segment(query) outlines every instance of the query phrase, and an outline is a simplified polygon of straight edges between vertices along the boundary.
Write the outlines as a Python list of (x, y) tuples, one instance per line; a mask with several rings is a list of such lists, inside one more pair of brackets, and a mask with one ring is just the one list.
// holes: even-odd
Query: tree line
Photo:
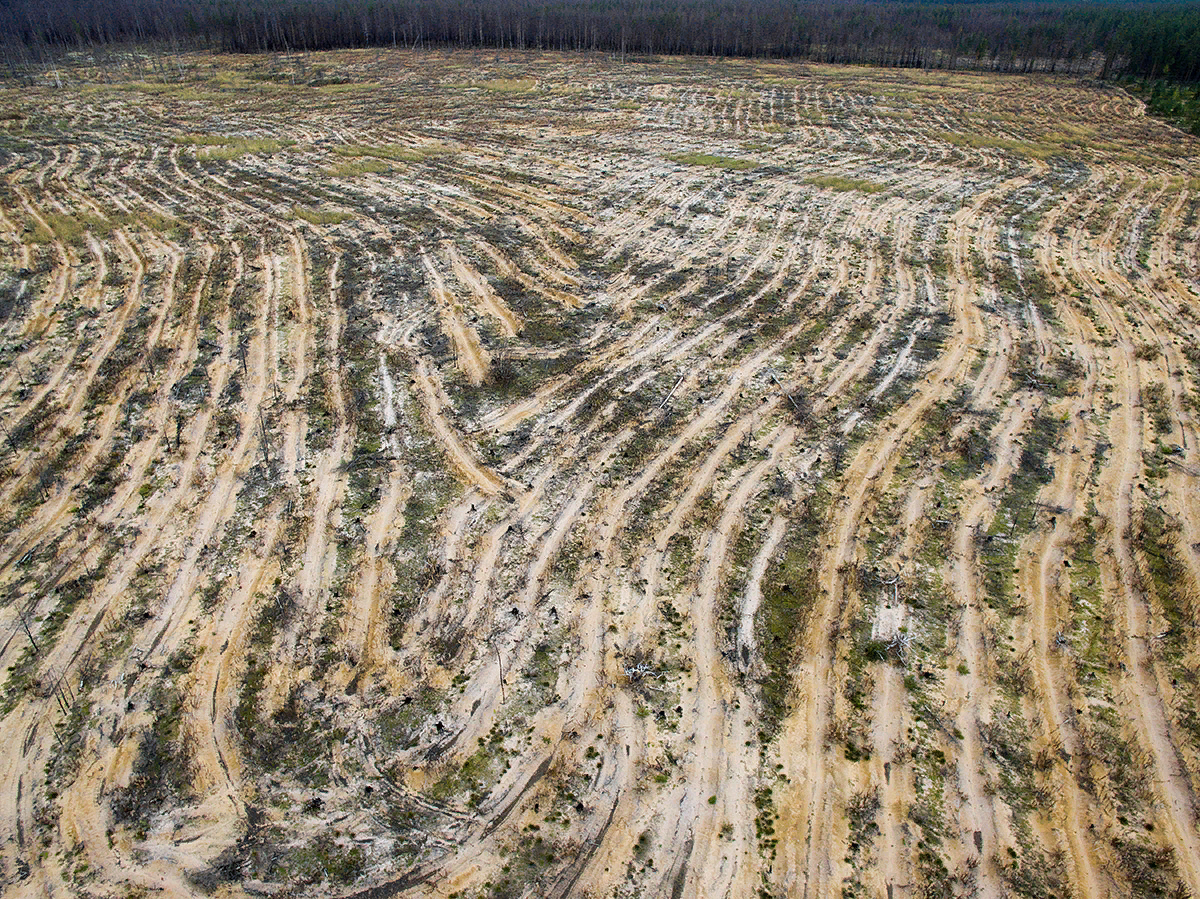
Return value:
[(1085, 72), (1187, 82), (1200, 81), (1200, 4), (1167, 0), (1023, 0), (628, 0), (106, 0), (9, 0), (0, 5), (0, 33), (12, 58), (123, 43), (167, 42), (179, 48), (242, 52), (315, 50), (381, 46), (578, 50), (640, 55), (686, 54), (792, 58), (825, 62), (932, 68)]
[(1200, 136), (1200, 85), (1184, 85), (1169, 82), (1165, 78), (1156, 80), (1136, 82), (1130, 85), (1131, 89), (1145, 101), (1150, 114), (1170, 121), (1193, 135)]

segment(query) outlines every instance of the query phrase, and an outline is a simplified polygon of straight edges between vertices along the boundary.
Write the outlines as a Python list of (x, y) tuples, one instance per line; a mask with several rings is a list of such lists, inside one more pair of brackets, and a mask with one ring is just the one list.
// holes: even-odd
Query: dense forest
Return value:
[(10, 64), (42, 58), (49, 52), (127, 42), (168, 42), (177, 46), (239, 52), (305, 50), (386, 45), (588, 50), (628, 54), (691, 54), (783, 57), (891, 66), (1022, 71), (1068, 71), (1189, 82), (1200, 80), (1200, 5), (1138, 0), (1131, 2), (912, 2), (908, 0), (575, 0), (110, 0), (14, 0), (0, 4), (0, 26)]

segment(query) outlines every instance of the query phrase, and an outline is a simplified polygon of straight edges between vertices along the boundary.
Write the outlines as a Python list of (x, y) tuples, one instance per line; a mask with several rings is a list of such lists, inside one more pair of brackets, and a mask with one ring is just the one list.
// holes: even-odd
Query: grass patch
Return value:
[(1157, 598), (1159, 609), (1169, 628), (1167, 637), (1173, 637), (1181, 654), (1191, 641), (1185, 638), (1193, 631), (1197, 603), (1186, 565), (1177, 550), (1182, 540), (1182, 531), (1179, 522), (1166, 516), (1157, 504), (1145, 503), (1140, 511), (1137, 522), (1137, 545), (1141, 548), (1144, 565), (1139, 565), (1139, 574), (1142, 587)]
[(439, 146), (413, 147), (396, 144), (379, 145), (347, 144), (332, 148), (334, 152), (341, 156), (351, 158), (360, 158), (364, 157), (372, 159), (414, 163), (423, 161), (432, 156), (444, 154), (444, 149)]
[(385, 710), (374, 722), (375, 731), (382, 746), (390, 753), (411, 749), (421, 742), (427, 721), (443, 704), (442, 693), (428, 686), (423, 686), (412, 695)]
[(1154, 629), (1166, 626), (1155, 638), (1156, 648), (1165, 667), (1169, 670), (1174, 688), (1172, 711), (1193, 747), (1200, 746), (1200, 692), (1196, 685), (1196, 663), (1192, 654), (1196, 641), (1197, 588), (1190, 576), (1185, 560), (1186, 545), (1179, 521), (1165, 515), (1156, 503), (1145, 503), (1135, 519), (1136, 544), (1140, 549), (1136, 572), (1139, 585), (1151, 597), (1158, 621)]
[(265, 138), (253, 138), (192, 133), (175, 136), (175, 143), (194, 148), (197, 158), (202, 160), (229, 161), (247, 154), (269, 154), (277, 152), (285, 147), (294, 145), (294, 141)]
[(1050, 457), (1063, 430), (1063, 421), (1044, 408), (1033, 418), (1020, 459), (1018, 467), (1011, 480), (987, 534), (981, 539), (980, 554), (985, 574), (984, 581), (987, 598), (990, 605), (1008, 615), (1014, 614), (1013, 569), (1020, 540), (1034, 528), (1037, 510), (1034, 501), (1039, 490), (1052, 479), (1054, 470)]
[(284, 704), (266, 721), (261, 720), (255, 731), (255, 741), (251, 748), (254, 759), (262, 770), (269, 772), (286, 772), (291, 779), (311, 789), (323, 789), (329, 782), (333, 747), (347, 738), (347, 730), (337, 726), (321, 701), (324, 696), (310, 697), (300, 686), (293, 690)]
[(1018, 155), (1040, 160), (1044, 160), (1057, 153), (1061, 153), (1063, 148), (1060, 144), (1042, 141), (1025, 141), (975, 133), (953, 132), (944, 132), (933, 136), (941, 139), (957, 147), (981, 150), (1001, 150)]
[[(63, 584), (57, 589), (58, 603), (52, 612), (46, 617), (37, 633), (36, 638), (40, 652), (35, 652), (32, 645), (27, 645), (16, 662), (8, 667), (8, 674), (0, 699), (0, 716), (7, 715), (26, 694), (27, 690), (34, 685), (41, 652), (48, 652), (54, 645), (68, 617), (79, 603), (91, 594), (91, 581), (80, 578)], [(17, 636), (20, 640), (27, 642), (27, 638), (23, 630), (16, 630)]]
[(758, 163), (754, 161), (730, 157), (700, 153), (682, 153), (680, 154), (672, 154), (667, 157), (671, 161), (686, 165), (713, 167), (727, 170), (742, 171), (757, 167)]
[(834, 175), (815, 175), (803, 179), (807, 183), (821, 188), (844, 192), (855, 191), (870, 194), (885, 192), (888, 186), (870, 180)]
[(111, 802), (115, 821), (130, 826), (137, 840), (144, 840), (148, 834), (151, 819), (169, 800), (180, 801), (191, 795), (192, 780), (189, 749), (181, 734), (185, 695), (174, 683), (175, 676), (184, 673), (191, 667), (193, 655), (181, 650), (169, 660), (166, 672), (168, 676), (155, 684), (150, 696), (150, 707), (155, 712), (152, 725), (142, 734), (138, 752), (128, 786), (117, 790)]
[(351, 178), (367, 174), (384, 174), (392, 171), (392, 167), (386, 162), (381, 159), (369, 157), (362, 157), (356, 159), (343, 161), (326, 169), (327, 174), (334, 177)]
[(489, 789), (503, 770), (505, 752), (497, 743), (495, 728), (489, 741), (480, 740), (482, 745), (459, 766), (450, 771), (433, 786), (428, 797), (439, 802), (447, 802), (466, 793), (468, 808), (475, 808), (485, 797)]
[(1141, 397), (1143, 406), (1149, 414), (1155, 430), (1159, 435), (1168, 434), (1173, 430), (1173, 426), (1170, 403), (1165, 383), (1149, 383), (1143, 388)]
[[(485, 885), (485, 895), (490, 899), (514, 899), (523, 895), (546, 895), (544, 877), (560, 860), (560, 849), (539, 835), (519, 843), (512, 854), (507, 856), (500, 876)], [(541, 887), (530, 893), (530, 885)]]
[(335, 210), (321, 209), (298, 205), (293, 205), (292, 210), (292, 216), (315, 225), (335, 225), (354, 218), (352, 214)]
[(287, 590), (279, 589), (274, 600), (263, 605), (257, 616), (251, 638), (246, 671), (234, 718), (238, 729), (247, 743), (252, 743), (257, 732), (259, 723), (258, 698), (266, 679), (269, 663), (267, 652), (278, 629), (286, 623), (294, 610), (294, 598)]
[(333, 884), (349, 885), (360, 877), (365, 867), (366, 861), (364, 849), (358, 845), (341, 845), (331, 833), (322, 833), (306, 844), (286, 851), (276, 862), (272, 873), (276, 878), (299, 884), (314, 884), (327, 881)]
[(83, 244), (86, 228), (85, 224), (69, 214), (47, 212), (43, 216), (56, 237), (64, 243), (80, 246)]
[(764, 708), (759, 728), (768, 739), (776, 733), (788, 711), (792, 682), (791, 671), (809, 616), (819, 597), (820, 538), (824, 531), (828, 493), (818, 490), (800, 502), (798, 514), (791, 522), (785, 544), (766, 570), (761, 589), (762, 597), (756, 626), (767, 673), (759, 684)]

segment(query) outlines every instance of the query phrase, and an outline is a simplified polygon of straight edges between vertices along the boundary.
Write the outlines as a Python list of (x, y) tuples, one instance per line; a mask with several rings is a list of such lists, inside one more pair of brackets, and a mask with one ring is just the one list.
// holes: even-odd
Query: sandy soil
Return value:
[(180, 57), (164, 68), (63, 66), (64, 86), (0, 87), (5, 108), (46, 110), (5, 118), (0, 190), (0, 580), (0, 712), (0, 882), (5, 896), (694, 897), (1198, 895), (1200, 493), (1197, 143), (1150, 119), (1119, 89), (1067, 80), (834, 68), (790, 63), (377, 50), (314, 56)]

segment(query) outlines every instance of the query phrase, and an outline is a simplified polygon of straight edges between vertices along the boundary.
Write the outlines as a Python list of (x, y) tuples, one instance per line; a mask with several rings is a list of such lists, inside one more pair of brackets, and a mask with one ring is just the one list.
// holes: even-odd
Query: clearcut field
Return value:
[(398, 50), (262, 57), (129, 55), (63, 65), (32, 85), (0, 84), (0, 889), (6, 896), (877, 897), (1200, 896), (1200, 425), (1200, 143), (1152, 119), (1120, 89), (1093, 82), (743, 61)]

